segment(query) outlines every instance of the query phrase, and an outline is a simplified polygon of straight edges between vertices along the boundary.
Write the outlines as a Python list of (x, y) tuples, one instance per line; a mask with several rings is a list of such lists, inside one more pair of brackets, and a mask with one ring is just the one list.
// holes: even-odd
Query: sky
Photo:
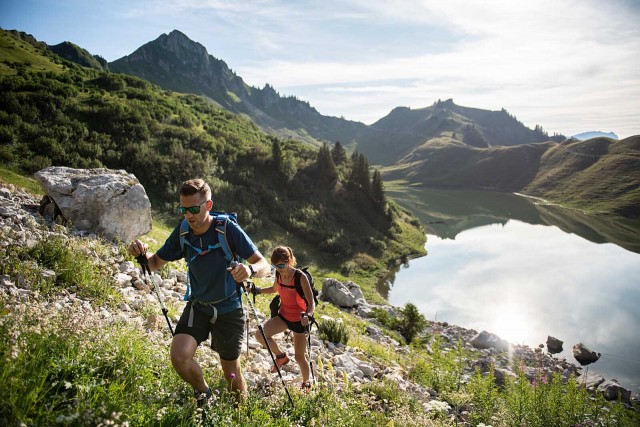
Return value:
[(540, 124), (547, 133), (569, 136), (588, 131), (615, 132), (621, 139), (640, 133), (640, 0), (486, 0), (482, 1), (464, 0), (298, 0), (244, 0), (0, 0), (0, 28), (21, 30), (50, 45), (70, 41), (111, 62), (129, 54), (142, 45), (176, 29), (204, 46), (210, 55), (225, 61), (247, 84), (260, 88), (269, 83), (281, 94), (307, 101), (322, 114), (371, 124), (387, 115), (394, 107), (424, 108), (439, 100), (452, 99), (458, 105), (489, 110), (505, 109), (530, 128)]

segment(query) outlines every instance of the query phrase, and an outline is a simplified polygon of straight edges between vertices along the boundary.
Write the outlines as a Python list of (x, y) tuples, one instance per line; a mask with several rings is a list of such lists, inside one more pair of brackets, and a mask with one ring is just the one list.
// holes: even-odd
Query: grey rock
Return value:
[(614, 379), (605, 381), (598, 386), (597, 389), (602, 392), (605, 399), (615, 401), (619, 399), (623, 402), (629, 404), (631, 396), (631, 391), (624, 388)]
[(509, 351), (509, 343), (498, 336), (492, 333), (486, 331), (482, 331), (476, 335), (471, 339), (471, 343), (475, 348), (482, 349), (494, 349), (500, 351)]
[(357, 302), (354, 296), (346, 286), (337, 280), (332, 278), (328, 278), (324, 280), (322, 290), (322, 299), (330, 302), (337, 306), (350, 308), (356, 306)]
[(548, 336), (546, 344), (547, 346), (548, 352), (552, 354), (556, 354), (562, 352), (563, 350), (563, 341), (551, 336)]
[(587, 388), (590, 389), (590, 388), (594, 389), (598, 387), (606, 381), (603, 375), (597, 372), (588, 372), (578, 377), (577, 376), (577, 381), (582, 384)]
[(78, 229), (127, 242), (150, 231), (152, 223), (149, 200), (144, 189), (135, 176), (123, 170), (95, 169), (86, 170), (63, 167), (48, 167), (34, 174), (47, 195), (52, 198), (64, 217)]
[(574, 358), (577, 360), (580, 365), (585, 366), (595, 362), (600, 358), (600, 354), (590, 350), (587, 346), (582, 343), (578, 343), (572, 348)]

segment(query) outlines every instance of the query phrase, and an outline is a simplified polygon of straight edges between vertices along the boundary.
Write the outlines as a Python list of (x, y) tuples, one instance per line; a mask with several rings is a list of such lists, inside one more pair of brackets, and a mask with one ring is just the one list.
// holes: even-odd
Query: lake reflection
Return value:
[[(599, 361), (590, 366), (590, 370), (601, 372), (608, 379), (614, 378), (637, 394), (640, 389), (640, 271), (640, 255), (611, 243), (593, 243), (575, 234), (568, 233), (556, 226), (537, 225), (507, 218), (497, 224), (481, 225), (456, 231), (453, 239), (427, 234), (427, 256), (410, 261), (408, 268), (401, 268), (392, 280), (380, 289), (383, 294), (386, 290), (389, 303), (395, 306), (403, 306), (408, 302), (413, 302), (428, 319), (447, 322), (468, 328), (493, 332), (513, 343), (521, 343), (535, 346), (545, 342), (549, 334), (563, 341), (565, 351), (558, 355), (575, 363), (570, 351), (573, 345), (581, 341), (593, 350), (603, 354)], [(491, 216), (485, 212), (482, 217), (487, 218)]]

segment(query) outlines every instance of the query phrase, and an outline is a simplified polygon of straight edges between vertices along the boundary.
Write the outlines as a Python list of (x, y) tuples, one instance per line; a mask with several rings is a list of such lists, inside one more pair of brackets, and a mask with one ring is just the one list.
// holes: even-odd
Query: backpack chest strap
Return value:
[(211, 251), (221, 247), (220, 243), (216, 243), (215, 245), (210, 245), (209, 244), (207, 248), (199, 248), (195, 246), (192, 245), (189, 241), (185, 239), (184, 243), (192, 248), (196, 253), (196, 254), (188, 260), (190, 262), (194, 261), (198, 256), (202, 256), (210, 252)]

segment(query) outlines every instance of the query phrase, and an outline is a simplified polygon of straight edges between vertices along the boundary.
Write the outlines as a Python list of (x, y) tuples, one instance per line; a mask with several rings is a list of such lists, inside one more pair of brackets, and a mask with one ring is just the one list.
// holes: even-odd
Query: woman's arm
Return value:
[(278, 288), (278, 284), (277, 281), (274, 281), (273, 285), (269, 287), (264, 288), (260, 288), (256, 287), (257, 294), (268, 294), (277, 293)]

